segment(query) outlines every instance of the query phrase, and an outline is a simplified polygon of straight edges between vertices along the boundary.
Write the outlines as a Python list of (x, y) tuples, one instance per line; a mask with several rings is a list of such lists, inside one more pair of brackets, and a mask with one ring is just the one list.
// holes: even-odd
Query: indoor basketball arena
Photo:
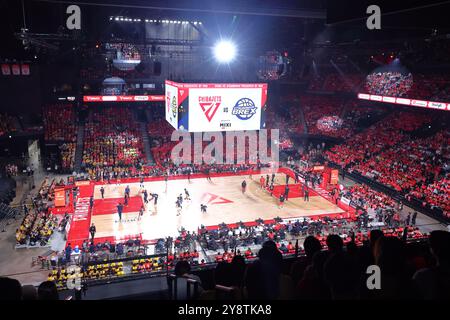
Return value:
[[(342, 0), (341, 6), (325, 1), (157, 1), (116, 1), (2, 0), (0, 6), (2, 12), (0, 60), (0, 300), (147, 300), (185, 302), (172, 316), (215, 317), (207, 303), (222, 301), (242, 307), (229, 309), (230, 315), (270, 315), (277, 300), (303, 301), (360, 300), (435, 300), (450, 299), (450, 43), (449, 2), (425, 1), (409, 4)], [(248, 301), (265, 301), (251, 306)]]

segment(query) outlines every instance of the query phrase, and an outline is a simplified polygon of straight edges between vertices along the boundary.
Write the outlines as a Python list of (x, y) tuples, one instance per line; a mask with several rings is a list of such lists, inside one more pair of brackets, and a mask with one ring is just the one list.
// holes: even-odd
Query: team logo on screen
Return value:
[(177, 101), (176, 96), (173, 96), (171, 105), (172, 115), (175, 119), (176, 116), (177, 110)]
[(199, 104), (201, 107), (204, 114), (210, 123), (216, 113), (221, 103), (221, 96), (200, 96), (199, 99)]
[(257, 108), (252, 100), (248, 98), (240, 98), (236, 103), (234, 107), (233, 106), (232, 114), (236, 116), (241, 120), (247, 120), (251, 118), (256, 112)]

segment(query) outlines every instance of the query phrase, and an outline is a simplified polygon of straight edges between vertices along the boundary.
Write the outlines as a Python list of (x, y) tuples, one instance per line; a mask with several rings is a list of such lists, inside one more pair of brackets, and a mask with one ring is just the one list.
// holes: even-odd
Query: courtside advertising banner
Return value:
[(64, 188), (60, 188), (55, 190), (55, 207), (65, 207), (66, 205), (65, 196), (65, 192)]
[[(246, 83), (236, 84), (232, 83), (214, 84), (209, 83), (205, 84), (175, 83), (166, 80), (166, 94), (173, 85), (178, 89), (178, 103), (180, 114), (178, 117), (178, 128), (191, 132), (243, 131), (244, 130), (260, 130), (262, 126), (261, 122), (262, 112), (267, 100), (267, 83)], [(170, 107), (166, 104), (166, 117)]]
[(178, 129), (178, 89), (175, 85), (171, 84), (166, 81), (165, 86), (165, 109), (166, 121), (168, 121), (170, 125), (176, 129)]

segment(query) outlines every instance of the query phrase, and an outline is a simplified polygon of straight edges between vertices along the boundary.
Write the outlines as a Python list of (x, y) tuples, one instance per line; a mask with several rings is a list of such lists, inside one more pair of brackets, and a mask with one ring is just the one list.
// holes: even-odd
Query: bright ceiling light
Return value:
[(237, 51), (236, 47), (234, 43), (228, 40), (222, 40), (218, 42), (217, 42), (214, 47), (214, 55), (216, 60), (220, 63), (228, 63), (234, 60), (234, 59), (236, 55)]

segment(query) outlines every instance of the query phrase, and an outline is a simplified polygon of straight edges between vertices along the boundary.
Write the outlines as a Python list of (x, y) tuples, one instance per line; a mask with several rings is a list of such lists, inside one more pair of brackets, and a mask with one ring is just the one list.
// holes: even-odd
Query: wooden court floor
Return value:
[[(278, 200), (259, 187), (259, 176), (255, 176), (251, 179), (247, 176), (213, 177), (211, 183), (203, 178), (187, 180), (169, 180), (166, 187), (166, 181), (144, 182), (144, 188), (150, 193), (158, 193), (158, 202), (156, 207), (150, 200), (141, 221), (137, 220), (138, 212), (123, 213), (121, 222), (118, 221), (118, 215), (116, 211), (110, 214), (92, 215), (91, 220), (96, 226), (97, 232), (95, 237), (114, 237), (120, 239), (130, 235), (141, 235), (143, 239), (151, 240), (163, 237), (178, 235), (178, 231), (182, 227), (190, 231), (196, 231), (201, 225), (210, 226), (222, 223), (230, 223), (254, 221), (259, 218), (266, 220), (277, 217), (286, 218), (294, 218), (315, 215), (340, 213), (345, 211), (320, 196), (310, 196), (309, 202), (304, 202), (303, 198), (293, 198), (286, 202), (283, 208), (278, 208)], [(122, 198), (127, 184), (111, 184), (104, 186), (105, 191), (104, 198)], [(177, 216), (176, 199), (181, 193), (185, 199), (184, 188), (188, 190), (191, 200), (184, 200), (181, 214)], [(130, 197), (142, 196), (142, 189), (139, 183), (130, 183)], [(285, 184), (285, 174), (277, 174), (275, 184)], [(94, 188), (94, 199), (101, 199), (100, 184)], [(245, 179), (247, 183), (247, 190), (244, 195), (241, 190), (241, 183)], [(201, 213), (200, 204), (207, 204), (207, 213)]]

